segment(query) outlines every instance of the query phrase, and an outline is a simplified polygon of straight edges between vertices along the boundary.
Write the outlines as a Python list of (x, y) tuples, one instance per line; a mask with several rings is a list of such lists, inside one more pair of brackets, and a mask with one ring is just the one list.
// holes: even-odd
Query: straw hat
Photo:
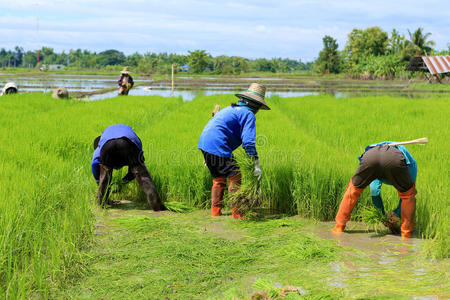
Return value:
[(52, 97), (56, 99), (60, 98), (60, 99), (64, 98), (68, 98), (69, 96), (68, 90), (64, 87), (58, 87), (57, 89), (53, 91), (52, 96)]
[(3, 88), (0, 92), (0, 95), (6, 94), (10, 94), (17, 93), (18, 90), (17, 85), (13, 82), (8, 82)]
[(129, 67), (127, 66), (125, 66), (121, 72), (123, 74), (130, 74)]
[(234, 94), (238, 97), (242, 97), (253, 102), (261, 105), (261, 109), (270, 110), (270, 109), (267, 105), (264, 99), (265, 97), (266, 87), (260, 84), (256, 83), (252, 83), (249, 87), (247, 91), (238, 94)]

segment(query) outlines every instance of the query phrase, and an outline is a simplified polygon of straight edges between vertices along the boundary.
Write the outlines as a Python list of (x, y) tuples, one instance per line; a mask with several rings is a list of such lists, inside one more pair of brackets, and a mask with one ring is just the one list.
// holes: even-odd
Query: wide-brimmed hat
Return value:
[(123, 74), (130, 74), (129, 67), (127, 66), (125, 66), (121, 72)]
[(265, 97), (266, 87), (260, 84), (256, 83), (252, 83), (247, 90), (247, 91), (241, 93), (235, 94), (238, 98), (242, 97), (253, 102), (258, 104), (261, 105), (261, 109), (270, 110), (264, 99)]

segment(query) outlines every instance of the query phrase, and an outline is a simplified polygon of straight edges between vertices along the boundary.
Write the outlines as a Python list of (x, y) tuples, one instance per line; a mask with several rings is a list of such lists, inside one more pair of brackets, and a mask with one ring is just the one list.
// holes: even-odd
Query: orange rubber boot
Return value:
[(334, 233), (340, 233), (344, 231), (346, 224), (350, 218), (351, 213), (355, 206), (360, 196), (364, 189), (355, 187), (352, 182), (351, 178), (348, 184), (337, 214), (335, 218), (336, 224), (332, 231)]
[(232, 217), (235, 219), (244, 219), (244, 214), (238, 209), (240, 208), (233, 208), (232, 211)]
[[(239, 190), (241, 183), (242, 176), (240, 172), (238, 172), (235, 176), (231, 177), (228, 178), (229, 182), (228, 190), (229, 194), (236, 192)], [(239, 209), (238, 207), (232, 207), (232, 217), (235, 219), (241, 219), (243, 218), (243, 214)]]
[(222, 202), (224, 191), (226, 187), (226, 178), (224, 177), (217, 177), (213, 179), (213, 183), (211, 191), (211, 216), (213, 217), (220, 216), (221, 214), (221, 210), (223, 206)]
[(415, 213), (416, 201), (415, 195), (417, 194), (417, 190), (415, 188), (415, 183), (412, 188), (405, 192), (399, 192), (399, 195), (402, 201), (401, 204), (401, 238), (411, 238), (411, 235), (414, 230)]
[(235, 176), (231, 177), (228, 178), (229, 182), (228, 191), (228, 193), (233, 193), (238, 191), (240, 187), (241, 183), (242, 176), (240, 172), (238, 172)]

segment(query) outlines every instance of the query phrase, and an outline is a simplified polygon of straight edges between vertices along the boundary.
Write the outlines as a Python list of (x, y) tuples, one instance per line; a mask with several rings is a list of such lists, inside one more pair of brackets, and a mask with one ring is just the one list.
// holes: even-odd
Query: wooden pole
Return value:
[(171, 95), (173, 98), (174, 94), (174, 64), (172, 64), (172, 70), (171, 77), (172, 81), (171, 86)]

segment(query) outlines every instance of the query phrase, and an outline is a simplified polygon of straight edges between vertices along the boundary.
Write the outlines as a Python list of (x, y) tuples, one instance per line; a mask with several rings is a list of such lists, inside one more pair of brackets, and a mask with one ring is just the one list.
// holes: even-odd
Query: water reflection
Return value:
[[(180, 97), (185, 101), (191, 101), (199, 96), (208, 96), (220, 94), (223, 95), (225, 94), (234, 95), (235, 91), (231, 90), (211, 89), (206, 90), (175, 90), (173, 97), (177, 98)], [(171, 89), (150, 89), (147, 87), (138, 86), (137, 88), (130, 90), (129, 95), (134, 96), (156, 96), (171, 97)], [(299, 97), (311, 95), (318, 95), (318, 92), (303, 92), (287, 91), (285, 92), (281, 91), (279, 92), (267, 92), (266, 95), (268, 97), (275, 95), (282, 97)], [(101, 100), (118, 96), (117, 95), (117, 91), (113, 91), (115, 92), (111, 92), (90, 96), (86, 98), (92, 101)]]

